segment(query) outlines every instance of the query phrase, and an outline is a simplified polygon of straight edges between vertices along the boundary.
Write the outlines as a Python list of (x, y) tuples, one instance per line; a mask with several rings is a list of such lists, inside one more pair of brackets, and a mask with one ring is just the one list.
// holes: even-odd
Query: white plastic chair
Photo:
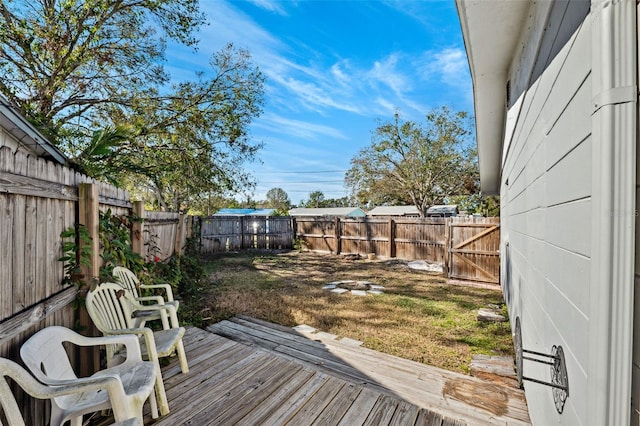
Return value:
[[(161, 284), (149, 285), (141, 284), (135, 274), (130, 270), (122, 266), (118, 266), (113, 269), (112, 274), (118, 284), (127, 289), (136, 301), (140, 303), (140, 306), (136, 307), (133, 313), (135, 327), (144, 327), (146, 321), (161, 319), (165, 330), (169, 328), (166, 318), (162, 313), (169, 311), (157, 310), (148, 310), (149, 306), (161, 305), (172, 306), (173, 311), (177, 312), (179, 305), (179, 301), (174, 300), (172, 288), (170, 284)], [(153, 296), (141, 296), (138, 289), (163, 289), (166, 297), (157, 295)], [(148, 302), (154, 302), (150, 305)]]
[[(35, 397), (51, 399), (51, 425), (61, 425), (69, 419), (72, 425), (82, 425), (82, 414), (113, 408), (115, 420), (119, 422), (135, 417), (140, 425), (143, 420), (143, 406), (146, 399), (150, 399), (152, 416), (159, 417), (153, 388), (159, 373), (159, 367), (154, 363), (142, 360), (138, 339), (131, 335), (96, 337), (83, 336), (65, 327), (53, 326), (41, 330), (28, 339), (21, 347), (20, 354), (23, 361), (38, 381), (45, 385), (35, 386), (24, 373), (17, 372), (9, 362), (3, 362), (3, 373), (12, 376), (18, 374), (16, 381)], [(115, 344), (124, 345), (127, 349), (126, 359), (117, 366), (101, 370), (87, 378), (78, 378), (71, 365), (64, 345), (65, 341), (77, 346), (111, 345)]]
[[(95, 393), (106, 390), (112, 403), (115, 419), (124, 418), (129, 414), (119, 409), (121, 400), (126, 399), (122, 385), (115, 377), (103, 377), (88, 379), (81, 379), (76, 383), (52, 387), (42, 384), (33, 378), (26, 370), (16, 363), (8, 359), (0, 358), (0, 403), (9, 426), (26, 426), (21, 411), (5, 378), (9, 377), (31, 396), (40, 399), (51, 399), (71, 395)], [(113, 424), (111, 426), (141, 426), (142, 424), (138, 418), (130, 418)], [(50, 425), (56, 425), (51, 420)]]
[[(155, 305), (154, 309), (165, 309), (171, 311), (171, 319), (173, 328), (155, 331), (145, 327), (135, 327), (132, 316), (137, 303), (130, 293), (117, 283), (103, 283), (87, 293), (85, 302), (88, 313), (99, 330), (106, 335), (134, 334), (138, 335), (143, 356), (159, 366), (158, 357), (167, 357), (177, 353), (183, 373), (187, 373), (189, 370), (182, 340), (185, 331), (184, 327), (178, 327), (175, 310), (168, 306)], [(156, 381), (156, 392), (161, 415), (169, 413), (169, 407), (160, 371)], [(107, 346), (107, 358), (109, 365), (117, 362), (121, 354), (121, 346)]]

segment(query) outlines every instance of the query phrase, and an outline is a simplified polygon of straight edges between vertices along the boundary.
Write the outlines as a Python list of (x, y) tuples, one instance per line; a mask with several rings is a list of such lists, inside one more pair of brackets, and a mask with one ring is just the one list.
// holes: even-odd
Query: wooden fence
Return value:
[(443, 264), (446, 274), (452, 278), (499, 283), (499, 218), (454, 217), (450, 218), (400, 218), (396, 217), (376, 218), (304, 217), (296, 217), (294, 223), (295, 235), (304, 241), (309, 250), (342, 254), (353, 254), (366, 255), (373, 253), (380, 258), (398, 258), (406, 260), (424, 260)]
[(382, 258), (400, 258), (408, 260), (421, 259), (440, 263), (444, 262), (446, 239), (446, 220), (442, 218), (400, 218), (396, 217), (376, 218), (305, 217), (295, 217), (295, 229), (296, 237), (302, 239), (306, 244), (309, 250), (335, 253), (340, 254), (360, 254), (365, 255), (373, 253)]
[(211, 216), (200, 219), (200, 250), (201, 254), (207, 254), (248, 249), (288, 249), (293, 247), (293, 229), (291, 217), (265, 216)]
[[(61, 232), (79, 223), (84, 224), (93, 236), (98, 234), (98, 212), (110, 210), (113, 215), (130, 215), (135, 207), (126, 191), (93, 180), (60, 165), (27, 153), (1, 146), (0, 153), (0, 250), (0, 356), (20, 362), (19, 349), (23, 342), (35, 332), (47, 326), (58, 325), (74, 329), (81, 327), (83, 334), (95, 333), (85, 310), (73, 307), (79, 291), (74, 285), (63, 284), (64, 266), (58, 259), (62, 256)], [(134, 246), (148, 259), (158, 253), (162, 260), (182, 249), (187, 233), (187, 217), (176, 214), (155, 215), (144, 211), (141, 203), (136, 203), (138, 216), (148, 217), (148, 222), (136, 223), (132, 237)], [(16, 395), (28, 425), (45, 425), (49, 415), (49, 402), (35, 400), (16, 389)], [(80, 372), (86, 373), (97, 368), (99, 360), (97, 353), (75, 352), (69, 356)], [(84, 270), (87, 276), (97, 276), (100, 265), (98, 238), (94, 238), (91, 266)], [(154, 245), (159, 249), (152, 254), (148, 249)]]
[(141, 252), (146, 261), (163, 261), (169, 258), (175, 254), (181, 254), (191, 233), (192, 217), (175, 212), (144, 211), (143, 216), (144, 219), (143, 224), (144, 229), (143, 234), (143, 247), (140, 252)]
[(500, 273), (500, 223), (499, 218), (456, 218), (448, 219), (449, 227), (446, 259), (445, 263), (448, 269), (448, 277), (465, 280), (482, 281), (498, 284)]

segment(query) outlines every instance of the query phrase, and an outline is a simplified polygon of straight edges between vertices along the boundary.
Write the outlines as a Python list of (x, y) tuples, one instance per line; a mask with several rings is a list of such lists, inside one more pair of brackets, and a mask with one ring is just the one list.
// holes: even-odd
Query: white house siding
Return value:
[[(634, 213), (635, 215), (635, 240), (636, 244), (635, 251), (634, 290), (633, 351), (631, 400), (632, 404), (631, 420), (630, 424), (634, 426), (640, 425), (640, 213), (640, 208), (637, 201), (640, 200), (640, 170), (636, 171), (636, 205)], [(636, 168), (640, 162), (640, 148), (638, 151), (638, 160), (636, 160)], [(637, 6), (638, 16), (640, 16), (640, 4)], [(638, 137), (640, 140), (640, 131)]]
[[(523, 36), (523, 46), (541, 45), (535, 60), (529, 56), (536, 49), (527, 48), (514, 58), (510, 76), (514, 90), (507, 121), (513, 124), (512, 139), (506, 141), (501, 182), (501, 223), (504, 242), (509, 244), (503, 267), (503, 275), (508, 274), (509, 280), (502, 280), (511, 318), (520, 317), (524, 349), (551, 354), (553, 345), (562, 345), (565, 353), (570, 383), (570, 395), (561, 415), (556, 412), (550, 387), (524, 381), (531, 418), (534, 424), (589, 424), (587, 404), (590, 301), (589, 295), (591, 247), (592, 141), (591, 132), (592, 96), (590, 19), (585, 20), (561, 49), (546, 42), (566, 27), (557, 19), (576, 19), (575, 14), (553, 13), (549, 22), (539, 19), (549, 8), (549, 3), (541, 3), (538, 12), (532, 10), (530, 26), (533, 30)], [(550, 381), (549, 366), (525, 361), (524, 376)], [(540, 73), (540, 55), (551, 53), (555, 56)], [(547, 25), (544, 40), (540, 41), (540, 24)], [(540, 74), (534, 81), (527, 81), (530, 75)]]

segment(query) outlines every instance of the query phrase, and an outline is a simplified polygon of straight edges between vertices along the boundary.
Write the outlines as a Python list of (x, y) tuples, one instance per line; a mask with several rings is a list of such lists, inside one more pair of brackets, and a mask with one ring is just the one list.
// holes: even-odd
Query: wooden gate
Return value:
[(458, 217), (449, 219), (448, 251), (446, 261), (449, 277), (464, 280), (480, 281), (499, 284), (500, 266), (500, 256), (499, 252), (500, 242), (500, 225), (499, 218), (468, 218)]

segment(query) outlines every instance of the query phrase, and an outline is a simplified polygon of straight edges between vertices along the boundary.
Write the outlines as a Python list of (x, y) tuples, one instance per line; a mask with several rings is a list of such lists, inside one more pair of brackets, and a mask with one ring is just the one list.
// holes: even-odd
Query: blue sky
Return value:
[(250, 0), (242, 1), (200, 0), (209, 22), (200, 32), (200, 46), (197, 52), (169, 46), (167, 68), (175, 80), (193, 79), (196, 71), (207, 71), (209, 57), (229, 42), (250, 51), (253, 61), (266, 76), (264, 113), (251, 126), (251, 137), (265, 145), (259, 156), (261, 163), (246, 164), (245, 168), (255, 176), (257, 185), (250, 197), (261, 201), (269, 189), (279, 187), (287, 192), (293, 203), (307, 199), (310, 192), (320, 190), (328, 199), (348, 196), (348, 189), (344, 187), (344, 175), (353, 157), (371, 142), (371, 134), (379, 120), (388, 121), (397, 108), (405, 119), (421, 121), (430, 109), (446, 105), (455, 110), (473, 111), (471, 82), (454, 1), (415, 0), (379, 1), (372, 0), (330, 1), (300, 0), (294, 1)]

